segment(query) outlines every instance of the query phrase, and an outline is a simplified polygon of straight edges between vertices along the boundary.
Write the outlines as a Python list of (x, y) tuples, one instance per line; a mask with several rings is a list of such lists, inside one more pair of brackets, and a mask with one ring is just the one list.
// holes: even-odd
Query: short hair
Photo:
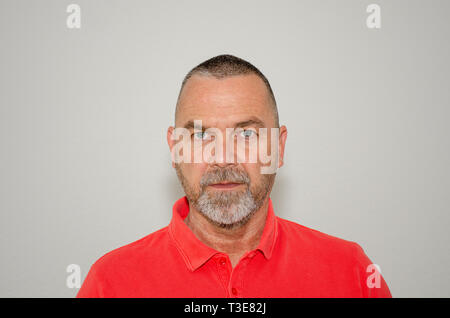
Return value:
[(178, 111), (179, 100), (183, 89), (188, 80), (194, 75), (212, 76), (218, 79), (221, 79), (232, 76), (255, 74), (263, 81), (267, 89), (268, 93), (270, 99), (276, 127), (279, 127), (279, 119), (277, 106), (275, 97), (269, 82), (263, 73), (256, 67), (250, 63), (238, 57), (227, 54), (223, 54), (211, 58), (194, 67), (184, 78), (180, 89), (177, 101), (175, 117)]

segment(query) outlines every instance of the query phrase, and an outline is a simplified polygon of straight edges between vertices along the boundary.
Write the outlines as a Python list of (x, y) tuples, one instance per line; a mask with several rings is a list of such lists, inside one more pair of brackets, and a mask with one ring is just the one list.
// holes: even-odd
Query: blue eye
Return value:
[(210, 135), (210, 134), (204, 131), (199, 131), (201, 132), (197, 132), (193, 133), (194, 138), (200, 140), (205, 140), (209, 139)]
[(245, 138), (249, 138), (255, 136), (256, 136), (256, 132), (253, 130), (244, 130), (240, 132), (240, 135)]

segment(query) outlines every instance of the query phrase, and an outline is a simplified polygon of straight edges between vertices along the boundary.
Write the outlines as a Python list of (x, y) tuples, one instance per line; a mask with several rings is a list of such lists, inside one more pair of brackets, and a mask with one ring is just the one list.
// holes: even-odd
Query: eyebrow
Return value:
[(257, 118), (253, 118), (255, 119), (251, 119), (235, 124), (235, 128), (241, 128), (250, 126), (254, 126), (260, 128), (265, 127), (265, 125), (262, 121)]
[[(250, 126), (254, 126), (260, 128), (267, 126), (263, 123), (263, 121), (256, 117), (255, 117), (250, 118), (250, 119), (236, 123), (233, 128), (241, 128)], [(184, 126), (184, 128), (189, 129), (194, 129), (194, 122), (193, 120), (189, 120)], [(212, 127), (204, 126), (202, 123), (202, 129), (205, 130)]]
[(189, 129), (194, 129), (194, 121), (192, 120), (188, 121), (184, 126), (184, 128)]

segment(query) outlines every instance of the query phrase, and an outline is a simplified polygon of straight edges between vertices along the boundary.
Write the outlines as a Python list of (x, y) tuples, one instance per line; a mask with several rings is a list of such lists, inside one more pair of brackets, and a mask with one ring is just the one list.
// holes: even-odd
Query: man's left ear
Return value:
[(284, 155), (285, 147), (287, 136), (287, 129), (284, 125), (279, 128), (279, 147), (278, 156), (279, 154), (278, 163), (278, 168), (282, 167), (284, 163)]

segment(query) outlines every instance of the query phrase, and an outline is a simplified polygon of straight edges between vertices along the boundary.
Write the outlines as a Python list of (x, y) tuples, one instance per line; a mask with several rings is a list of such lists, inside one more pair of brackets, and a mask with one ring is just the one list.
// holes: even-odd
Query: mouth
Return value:
[(217, 190), (233, 190), (239, 187), (244, 185), (243, 183), (229, 182), (219, 182), (221, 183), (210, 184), (209, 187), (210, 187)]

